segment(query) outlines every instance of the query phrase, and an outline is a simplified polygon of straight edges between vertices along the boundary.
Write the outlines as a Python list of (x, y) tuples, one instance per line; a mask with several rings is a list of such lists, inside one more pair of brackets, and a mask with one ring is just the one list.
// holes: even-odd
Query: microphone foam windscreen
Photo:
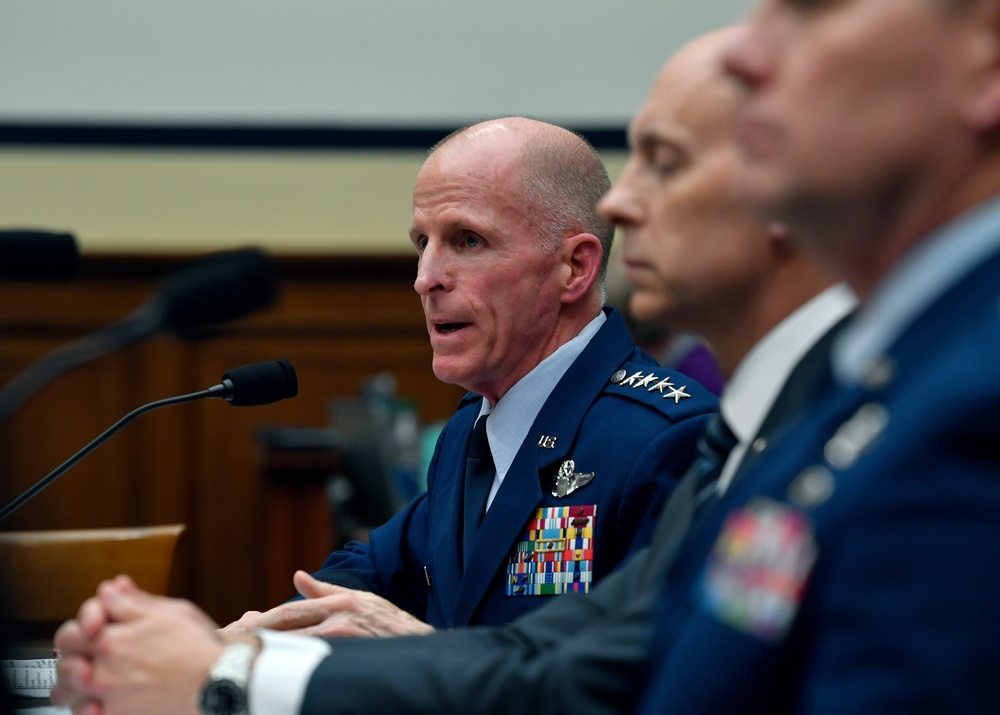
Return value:
[(243, 366), (229, 371), (222, 376), (223, 380), (230, 380), (232, 384), (232, 398), (228, 401), (234, 406), (253, 406), (267, 404), (295, 396), (299, 390), (295, 369), (286, 359), (277, 361), (260, 363)]
[(245, 249), (208, 256), (179, 271), (166, 279), (156, 298), (164, 304), (163, 327), (181, 334), (190, 333), (202, 328), (237, 319), (273, 304), (276, 294), (276, 279), (274, 265), (262, 251), (255, 249)]
[(22, 282), (39, 283), (69, 282), (77, 275), (79, 263), (79, 253), (75, 238), (72, 234), (28, 229), (0, 230), (0, 279)]

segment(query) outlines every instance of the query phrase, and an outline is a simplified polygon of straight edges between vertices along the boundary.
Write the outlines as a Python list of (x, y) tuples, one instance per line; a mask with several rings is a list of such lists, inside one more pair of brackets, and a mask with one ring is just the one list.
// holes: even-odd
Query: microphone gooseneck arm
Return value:
[(220, 384), (212, 388), (189, 394), (162, 399), (139, 407), (127, 414), (38, 482), (0, 510), (0, 521), (2, 521), (66, 472), (110, 437), (140, 415), (158, 408), (192, 401), (210, 397), (225, 397), (218, 393), (225, 386)]
[(31, 364), (0, 389), (0, 424), (4, 423), (29, 399), (55, 376), (63, 374), (107, 354), (131, 345), (156, 332), (161, 322), (162, 310), (157, 303), (152, 302), (142, 305), (124, 320), (61, 346)]
[(106, 354), (136, 343), (162, 331), (173, 332), (183, 336), (191, 336), (206, 328), (237, 319), (272, 304), (276, 293), (276, 278), (273, 264), (263, 252), (255, 249), (242, 249), (208, 256), (168, 276), (157, 293), (122, 321), (61, 346), (30, 365), (0, 389), (0, 425), (9, 419), (26, 401), (53, 379)]

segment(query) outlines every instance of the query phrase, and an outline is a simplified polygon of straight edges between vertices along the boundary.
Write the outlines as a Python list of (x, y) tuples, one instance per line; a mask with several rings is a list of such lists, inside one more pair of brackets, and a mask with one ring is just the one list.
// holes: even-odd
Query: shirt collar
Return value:
[(728, 425), (742, 444), (756, 435), (790, 373), (813, 345), (837, 322), (853, 310), (857, 301), (852, 291), (844, 284), (837, 284), (820, 293), (783, 320), (752, 348), (740, 362), (727, 383), (722, 396), (720, 409)]
[(573, 338), (561, 346), (508, 390), (495, 406), (483, 399), (479, 415), (493, 413), (487, 425), (487, 434), (498, 476), (502, 481), (542, 407), (558, 382), (583, 351), (607, 319), (602, 311)]
[(843, 385), (860, 384), (868, 367), (889, 348), (911, 323), (933, 302), (988, 255), (1000, 248), (1000, 197), (994, 197), (937, 230), (908, 252), (881, 282), (833, 345), (831, 357), (834, 377)]

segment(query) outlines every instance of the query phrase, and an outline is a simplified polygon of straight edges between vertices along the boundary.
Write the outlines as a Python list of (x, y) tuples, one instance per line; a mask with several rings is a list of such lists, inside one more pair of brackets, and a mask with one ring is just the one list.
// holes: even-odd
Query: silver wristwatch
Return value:
[(246, 642), (228, 644), (210, 670), (208, 677), (196, 700), (203, 715), (246, 715), (248, 711), (248, 685), (252, 663), (259, 650), (256, 645)]

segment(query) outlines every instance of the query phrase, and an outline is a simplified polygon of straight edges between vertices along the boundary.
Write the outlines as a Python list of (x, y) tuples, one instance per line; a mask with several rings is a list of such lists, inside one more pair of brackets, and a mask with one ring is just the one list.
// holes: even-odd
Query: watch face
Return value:
[(201, 711), (207, 715), (238, 715), (247, 712), (247, 700), (245, 692), (235, 683), (229, 680), (217, 680), (207, 684), (201, 694)]

